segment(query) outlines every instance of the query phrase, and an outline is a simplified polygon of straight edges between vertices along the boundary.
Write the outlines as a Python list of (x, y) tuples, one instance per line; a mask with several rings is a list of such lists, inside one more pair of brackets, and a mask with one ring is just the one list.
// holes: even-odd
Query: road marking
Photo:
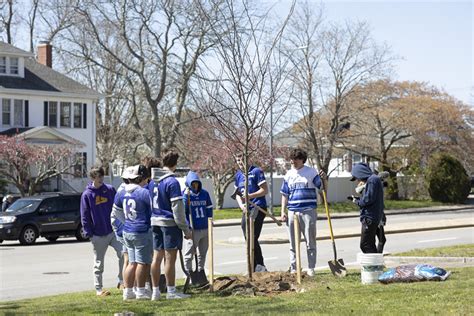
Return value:
[(425, 243), (434, 242), (441, 241), (454, 240), (458, 238), (456, 237), (450, 237), (450, 238), (434, 239), (430, 240), (426, 240), (418, 241), (418, 243)]

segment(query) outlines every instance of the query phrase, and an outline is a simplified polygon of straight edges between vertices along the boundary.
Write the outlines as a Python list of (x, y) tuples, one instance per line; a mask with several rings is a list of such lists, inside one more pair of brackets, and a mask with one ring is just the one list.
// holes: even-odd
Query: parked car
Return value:
[(41, 236), (52, 242), (63, 236), (75, 236), (79, 241), (83, 241), (87, 240), (81, 224), (80, 211), (80, 193), (61, 193), (57, 192), (28, 197), (21, 198), (15, 201), (6, 211), (0, 214), (0, 243), (4, 240), (19, 240), (21, 244), (26, 245), (34, 244), (37, 238)]

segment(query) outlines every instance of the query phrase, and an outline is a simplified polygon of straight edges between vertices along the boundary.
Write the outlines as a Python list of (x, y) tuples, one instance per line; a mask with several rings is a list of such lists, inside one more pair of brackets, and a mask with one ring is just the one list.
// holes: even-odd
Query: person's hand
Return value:
[(353, 195), (350, 197), (352, 197), (352, 201), (354, 204), (358, 204), (359, 197), (357, 197)]
[(320, 178), (324, 180), (328, 178), (327, 177), (326, 173), (322, 170), (320, 170), (319, 173)]
[(189, 231), (184, 233), (184, 238), (188, 240), (191, 239), (192, 239), (192, 232), (190, 229)]
[(186, 187), (184, 191), (184, 194), (189, 195), (190, 193), (190, 188), (188, 187)]
[(286, 214), (287, 213), (282, 213), (280, 217), (280, 221), (282, 222), (286, 222), (288, 218)]

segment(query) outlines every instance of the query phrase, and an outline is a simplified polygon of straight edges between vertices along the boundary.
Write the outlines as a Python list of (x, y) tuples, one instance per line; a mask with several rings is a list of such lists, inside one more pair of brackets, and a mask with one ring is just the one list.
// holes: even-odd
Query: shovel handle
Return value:
[(322, 191), (325, 208), (329, 226), (330, 231), (330, 235), (332, 243), (334, 255), (334, 260), (337, 261), (337, 254), (336, 249), (333, 232), (331, 219), (328, 206), (327, 199), (326, 191), (324, 188)]
[(262, 208), (254, 203), (255, 202), (249, 201), (251, 205), (255, 207), (259, 211), (270, 217), (278, 226), (282, 226), (282, 222), (279, 220), (272, 214), (266, 211)]

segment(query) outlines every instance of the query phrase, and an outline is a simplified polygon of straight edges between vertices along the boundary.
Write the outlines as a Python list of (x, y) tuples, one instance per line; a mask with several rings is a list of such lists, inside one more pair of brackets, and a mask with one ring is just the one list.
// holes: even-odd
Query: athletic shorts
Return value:
[(142, 233), (131, 233), (123, 232), (123, 236), (128, 253), (129, 261), (130, 263), (151, 264), (152, 262), (152, 252), (153, 243), (152, 236), (150, 232)]
[(181, 229), (176, 226), (169, 226), (171, 227), (163, 226), (152, 226), (153, 230), (153, 239), (154, 249), (157, 250), (180, 249), (182, 249), (183, 233)]

